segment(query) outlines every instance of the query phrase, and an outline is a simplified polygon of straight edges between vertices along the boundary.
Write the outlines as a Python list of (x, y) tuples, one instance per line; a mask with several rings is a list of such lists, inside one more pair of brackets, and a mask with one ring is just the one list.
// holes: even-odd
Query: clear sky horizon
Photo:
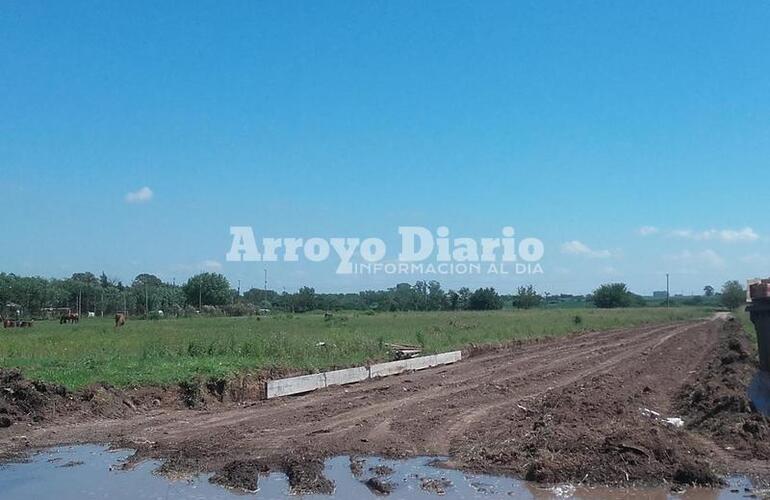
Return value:
[[(438, 2), (193, 2), (185, 5), (153, 2), (6, 2), (0, 5), (0, 203), (4, 229), (0, 249), (0, 271), (57, 278), (88, 270), (126, 281), (145, 271), (178, 283), (203, 270), (219, 271), (243, 288), (261, 287), (267, 267), (270, 288), (292, 290), (307, 284), (321, 291), (352, 291), (393, 286), (397, 282), (438, 279), (446, 288), (492, 286), (507, 294), (526, 282), (551, 293), (587, 293), (601, 283), (621, 281), (640, 294), (665, 289), (665, 273), (671, 273), (672, 293), (700, 293), (705, 285), (770, 275), (770, 227), (762, 194), (770, 179), (770, 5), (766, 2)], [(449, 227), (453, 236), (496, 237), (505, 225), (544, 241), (543, 274), (533, 276), (337, 275), (334, 262), (227, 263), (233, 225), (251, 225), (257, 237), (380, 237), (397, 250), (399, 226)]]

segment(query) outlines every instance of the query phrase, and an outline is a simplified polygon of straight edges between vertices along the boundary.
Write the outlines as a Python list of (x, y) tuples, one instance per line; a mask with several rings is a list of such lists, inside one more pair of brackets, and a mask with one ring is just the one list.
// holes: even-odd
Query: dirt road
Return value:
[(542, 481), (577, 480), (606, 483), (659, 481), (665, 479), (707, 483), (715, 481), (714, 472), (767, 472), (754, 460), (735, 457), (708, 436), (668, 425), (644, 409), (654, 410), (662, 417), (680, 416), (682, 394), (720, 354), (727, 336), (735, 334), (722, 319), (592, 333), (477, 352), (455, 365), (274, 400), (224, 404), (208, 410), (155, 410), (124, 419), (50, 423), (27, 429), (9, 429), (0, 435), (0, 449), (15, 450), (23, 444), (35, 447), (64, 443), (113, 442), (139, 449), (137, 456), (169, 459), (166, 470), (197, 472), (271, 467), (290, 471), (300, 463), (318, 463), (317, 459), (335, 454), (435, 455), (450, 456), (454, 467), (508, 473)]

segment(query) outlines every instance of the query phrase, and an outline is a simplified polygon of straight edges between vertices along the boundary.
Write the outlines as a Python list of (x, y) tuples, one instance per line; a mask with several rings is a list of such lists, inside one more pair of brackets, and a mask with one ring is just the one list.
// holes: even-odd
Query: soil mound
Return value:
[(33, 422), (92, 419), (120, 419), (158, 409), (207, 409), (249, 399), (260, 399), (264, 384), (264, 375), (238, 377), (229, 381), (209, 379), (188, 381), (165, 387), (143, 387), (120, 389), (107, 384), (95, 384), (73, 392), (61, 385), (29, 380), (18, 370), (0, 368), (0, 428), (5, 428), (19, 422)]
[(750, 340), (741, 331), (737, 322), (727, 322), (724, 327), (725, 335), (721, 341), (716, 355), (698, 375), (694, 383), (685, 386), (678, 396), (678, 406), (685, 417), (687, 429), (694, 430), (708, 435), (722, 447), (739, 457), (750, 459), (770, 459), (770, 420), (756, 411), (748, 397), (747, 388), (758, 369), (754, 347)]
[(258, 478), (260, 473), (269, 470), (259, 462), (252, 460), (230, 462), (226, 465), (218, 472), (209, 479), (211, 483), (218, 484), (227, 487), (241, 489), (248, 492), (255, 492), (258, 488)]
[(491, 463), (494, 469), (541, 483), (576, 482), (592, 484), (652, 484), (664, 479), (685, 484), (716, 485), (722, 483), (707, 461), (692, 458), (709, 454), (685, 433), (644, 411), (644, 403), (625, 387), (623, 379), (609, 374), (603, 374), (585, 381), (581, 384), (547, 392), (544, 396), (508, 416), (510, 424), (493, 432), (476, 435), (482, 446), (458, 450), (462, 462), (474, 469), (485, 470)]
[(320, 458), (297, 455), (288, 458), (283, 467), (287, 476), (293, 493), (300, 495), (311, 494), (332, 494), (334, 490), (334, 483), (323, 475), (324, 467), (324, 462)]
[(24, 421), (41, 421), (47, 416), (54, 412), (56, 403), (63, 407), (69, 400), (69, 394), (63, 386), (30, 381), (25, 378), (19, 371), (12, 369), (0, 369), (0, 426), (7, 427), (17, 422)]

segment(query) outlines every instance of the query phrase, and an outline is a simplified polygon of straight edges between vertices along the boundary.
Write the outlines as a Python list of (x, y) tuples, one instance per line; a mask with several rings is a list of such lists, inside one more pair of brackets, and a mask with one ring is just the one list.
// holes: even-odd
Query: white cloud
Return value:
[(716, 269), (723, 268), (725, 264), (725, 260), (716, 252), (710, 249), (708, 249), (698, 252), (693, 252), (686, 250), (676, 254), (669, 255), (664, 257), (669, 262), (680, 265), (684, 271), (702, 268), (707, 268)]
[(593, 250), (588, 245), (576, 240), (562, 243), (561, 250), (562, 253), (570, 255), (579, 255), (594, 258), (608, 258), (612, 256), (611, 252), (608, 250)]
[(125, 196), (125, 200), (127, 203), (136, 204), (149, 202), (153, 196), (153, 191), (149, 187), (145, 186), (136, 191), (127, 193)]
[(701, 231), (695, 231), (688, 229), (671, 230), (670, 236), (698, 241), (720, 241), (729, 243), (740, 242), (751, 242), (759, 239), (759, 235), (750, 227), (746, 227), (742, 229), (721, 229), (723, 230), (712, 229)]
[(647, 236), (651, 235), (656, 234), (659, 232), (659, 228), (658, 228), (654, 226), (641, 226), (637, 231), (638, 234), (642, 236)]
[(223, 267), (221, 263), (215, 260), (206, 260), (201, 263), (201, 267), (208, 271), (220, 271)]

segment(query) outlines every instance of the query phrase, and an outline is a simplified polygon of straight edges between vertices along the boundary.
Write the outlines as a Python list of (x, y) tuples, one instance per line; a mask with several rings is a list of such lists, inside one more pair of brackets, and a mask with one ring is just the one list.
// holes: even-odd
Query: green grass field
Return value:
[(750, 315), (748, 311), (746, 311), (746, 305), (738, 309), (735, 313), (736, 318), (740, 322), (743, 329), (746, 334), (751, 338), (753, 342), (757, 341), (756, 335), (756, 331), (754, 326), (750, 319)]
[(580, 330), (605, 329), (704, 317), (710, 313), (707, 308), (682, 307), (673, 309), (649, 308), (613, 310), (586, 309), (472, 312), (380, 313), (374, 315), (352, 312), (336, 313), (330, 321), (321, 314), (279, 315), (270, 317), (216, 318), (170, 319), (155, 321), (131, 320), (122, 329), (115, 329), (108, 319), (83, 319), (78, 325), (60, 325), (57, 321), (37, 322), (32, 329), (0, 329), (0, 367), (19, 367), (29, 377), (63, 384), (73, 390), (95, 382), (104, 382), (119, 386), (167, 384), (200, 377), (227, 378), (239, 373), (253, 372), (273, 366), (308, 372), (389, 359), (385, 343), (421, 344), (428, 353), (447, 351), (472, 344), (498, 343), (518, 339), (561, 335)]

